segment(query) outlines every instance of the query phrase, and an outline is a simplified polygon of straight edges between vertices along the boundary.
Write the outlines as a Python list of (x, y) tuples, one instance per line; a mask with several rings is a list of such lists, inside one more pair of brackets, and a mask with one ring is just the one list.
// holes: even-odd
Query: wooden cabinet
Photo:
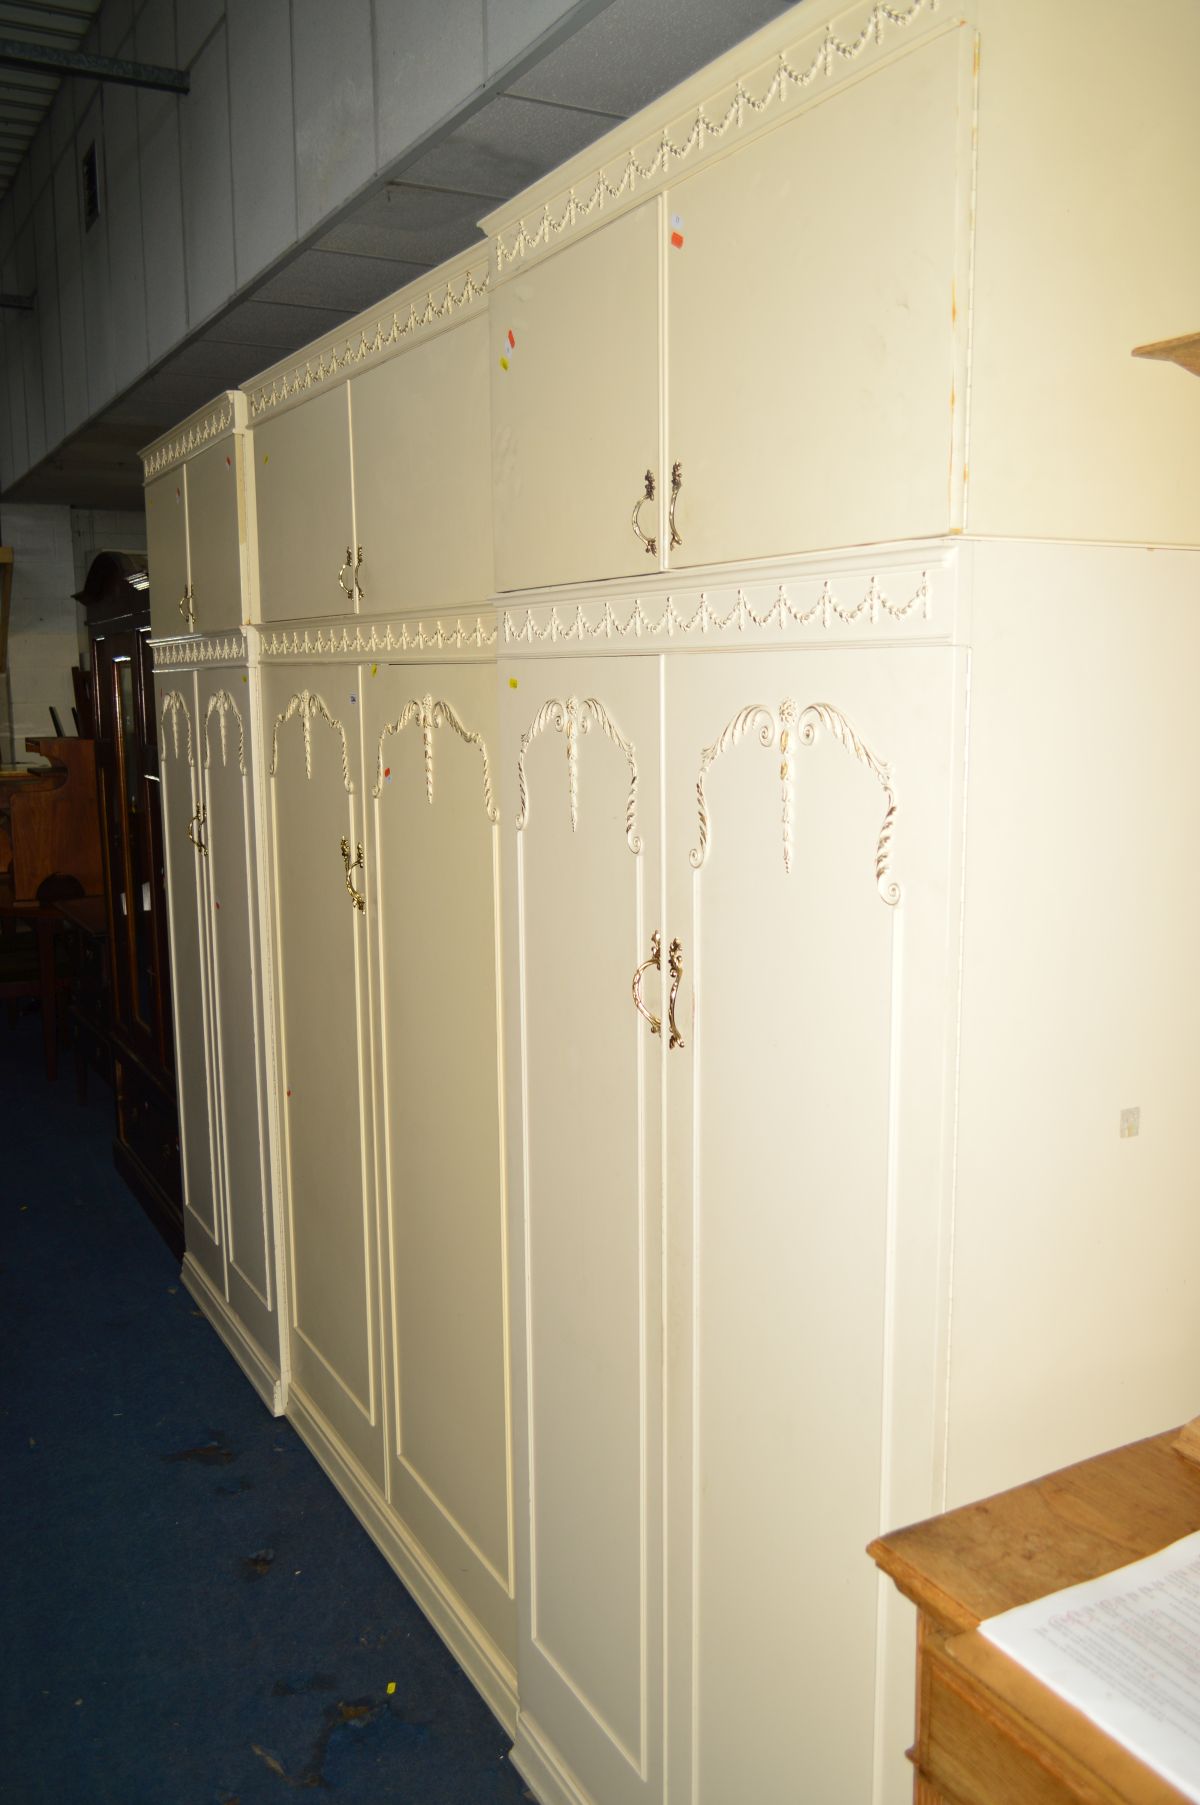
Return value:
[(245, 411), (245, 397), (231, 391), (179, 427), (174, 435), (146, 451), (146, 510), (151, 625), (156, 637), (169, 637), (190, 633), (214, 633), (238, 628), (250, 616), (254, 579), (242, 427)]
[[(733, 84), (719, 65), (683, 117), (663, 126), (644, 115), (615, 135), (520, 199), (521, 212), (492, 215), (496, 263), (491, 308), (497, 588), (506, 590), (726, 562), (955, 529), (962, 521), (965, 341), (958, 296), (966, 294), (969, 240), (963, 195), (970, 169), (969, 94), (972, 40), (959, 21), (924, 20), (911, 8), (901, 57), (881, 32), (871, 79), (809, 85), (824, 56), (822, 25)], [(860, 42), (851, 61), (872, 61)]]
[(183, 1232), (157, 739), (144, 566), (122, 554), (101, 553), (94, 559), (80, 597), (87, 614), (111, 981), (113, 1075), (116, 1112), (115, 1163), (174, 1251), (182, 1251)]

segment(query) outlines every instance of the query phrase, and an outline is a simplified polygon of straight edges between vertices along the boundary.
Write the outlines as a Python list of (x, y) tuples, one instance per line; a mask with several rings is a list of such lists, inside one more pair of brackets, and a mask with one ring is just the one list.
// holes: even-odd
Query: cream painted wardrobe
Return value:
[(262, 999), (268, 992), (260, 913), (257, 719), (243, 623), (251, 613), (254, 578), (246, 488), (243, 396), (230, 392), (144, 453), (165, 874), (167, 884), (185, 1219), (184, 1281), (273, 1411), (283, 1408), (270, 1125), (269, 1051)]
[[(1200, 648), (1196, 401), (1182, 372), (1130, 359), (1133, 345), (1186, 330), (1200, 281), (1200, 249), (1175, 228), (1200, 151), (1189, 83), (1200, 22), (1183, 0), (1138, 13), (1117, 0), (803, 4), (485, 221), (488, 243), (249, 384), (237, 398), (249, 607), (226, 643), (204, 626), (211, 538), (193, 527), (222, 485), (207, 437), (185, 431), (184, 484), (155, 466), (147, 497), (187, 529), (164, 545), (155, 656), (173, 759), (169, 812), (204, 837), (232, 783), (234, 672), (245, 675), (262, 988), (287, 1411), (515, 1737), (514, 1761), (543, 1805), (897, 1805), (910, 1794), (913, 1623), (863, 1553), (876, 1532), (1193, 1415), (1200, 1337), (1186, 1282), (1200, 1255), (1190, 1124), (1197, 1067), (1189, 682)], [(199, 949), (177, 974), (177, 1019), (205, 1024), (180, 1083), (209, 1123), (232, 1077), (213, 1062), (224, 992), (214, 862), (182, 838), (169, 869), (175, 939)], [(222, 1206), (197, 1203), (194, 1258), (214, 1274)]]
[(491, 552), (487, 391), (486, 257), (447, 267), (351, 329), (338, 345), (268, 372), (247, 390), (256, 494), (267, 859), (279, 996), (277, 1077), (291, 1303), (289, 1412), (506, 1723), (515, 1717), (515, 1621), (499, 1015), (495, 634), (490, 620)]

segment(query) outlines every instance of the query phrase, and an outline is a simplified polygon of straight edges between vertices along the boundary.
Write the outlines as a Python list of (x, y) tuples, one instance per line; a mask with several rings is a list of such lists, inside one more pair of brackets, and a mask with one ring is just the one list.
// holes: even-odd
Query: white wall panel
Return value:
[(61, 338), (57, 296), (57, 259), (52, 185), (46, 185), (35, 200), (32, 217), (39, 302), (36, 316), (41, 348), (41, 380), (47, 444), (52, 446), (61, 440), (64, 429)]
[(32, 191), (35, 199), (50, 181), (52, 164), (50, 131), (48, 120), (40, 126), (31, 143), (29, 155), (29, 163)]
[(229, 0), (226, 23), (229, 51), (229, 113), (233, 182), (235, 271), (238, 286), (245, 284), (293, 243), (297, 237), (294, 120), (291, 69), (289, 0)]
[(370, 178), (376, 169), (370, 0), (344, 0), (334, 9), (323, 0), (293, 0), (293, 41), (299, 229), (305, 233)]
[[(188, 322), (184, 264), (178, 101), (172, 96), (140, 91), (137, 100), (139, 125), (144, 244), (154, 246), (146, 280), (147, 351), (153, 362), (182, 338)], [(138, 60), (174, 67), (176, 55), (174, 22), (171, 0), (148, 0), (137, 20), (135, 43)]]
[[(46, 449), (45, 410), (42, 392), (40, 327), (35, 311), (10, 315), (18, 342), (25, 401), (28, 459), (31, 464), (40, 459)], [(37, 287), (35, 242), (32, 222), (28, 220), (18, 234), (15, 253), (17, 291), (24, 294), (34, 292)]]
[(98, 411), (114, 394), (112, 296), (109, 275), (108, 214), (104, 196), (105, 154), (101, 100), (98, 95), (81, 119), (76, 139), (75, 172), (79, 184), (83, 156), (92, 144), (96, 149), (100, 190), (100, 213), (90, 227), (85, 228), (80, 204), (79, 224), (88, 386), (88, 412)]
[(385, 166), (462, 103), (462, 98), (482, 86), (485, 76), (484, 0), (375, 0), (375, 23), (379, 161)]
[(131, 57), (133, 48), (126, 41), (133, 30), (134, 0), (105, 0), (99, 16), (99, 46), (101, 55)]
[(576, 10), (593, 11), (595, 7), (576, 7), (559, 0), (486, 0), (487, 72), (490, 77), (522, 53), (540, 36), (567, 15)]
[(83, 280), (80, 239), (78, 188), (73, 155), (68, 155), (57, 164), (54, 176), (54, 202), (58, 279), (58, 293), (62, 343), (64, 420), (68, 432), (83, 422), (88, 412), (87, 366), (86, 361)]
[(235, 280), (232, 183), (229, 130), (229, 101), (225, 33), (222, 28), (210, 40), (191, 69), (192, 90), (180, 108), (182, 151), (185, 250), (189, 324), (196, 325), (215, 312), (233, 291)]
[(177, 54), (180, 67), (194, 69), (197, 55), (220, 21), (225, 11), (224, 0), (175, 0)]
[(113, 327), (113, 387), (119, 393), (145, 371), (149, 359), (146, 324), (146, 270), (142, 232), (141, 177), (138, 152), (137, 97), (134, 89), (113, 85), (106, 90), (103, 103), (105, 151), (104, 182), (108, 232), (109, 270)]
[(63, 82), (49, 111), (49, 120), (51, 155), (54, 162), (72, 147), (75, 117), (74, 108), (74, 82)]

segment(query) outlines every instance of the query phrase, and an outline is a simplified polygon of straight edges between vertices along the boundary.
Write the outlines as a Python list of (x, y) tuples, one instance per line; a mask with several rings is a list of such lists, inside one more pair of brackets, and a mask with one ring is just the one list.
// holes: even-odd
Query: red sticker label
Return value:
[(508, 345), (509, 343), (510, 348), (515, 349), (515, 336), (512, 330), (510, 328), (507, 334)]
[(678, 249), (683, 247), (684, 241), (682, 233), (678, 231), (671, 232), (670, 242), (672, 247)]

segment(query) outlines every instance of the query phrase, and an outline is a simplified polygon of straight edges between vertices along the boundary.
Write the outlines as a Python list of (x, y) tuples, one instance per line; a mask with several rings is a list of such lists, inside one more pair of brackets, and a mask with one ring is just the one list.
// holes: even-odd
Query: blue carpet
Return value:
[(289, 1425), (270, 1416), (181, 1286), (172, 1258), (111, 1165), (111, 1098), (100, 1084), (79, 1108), (69, 1065), (53, 1087), (43, 1081), (36, 1016), (11, 1029), (0, 1014), (0, 1616), (1, 1800), (30, 1805), (276, 1805), (300, 1791), (322, 1791), (353, 1805), (511, 1805), (531, 1797), (508, 1762), (504, 1733)]

